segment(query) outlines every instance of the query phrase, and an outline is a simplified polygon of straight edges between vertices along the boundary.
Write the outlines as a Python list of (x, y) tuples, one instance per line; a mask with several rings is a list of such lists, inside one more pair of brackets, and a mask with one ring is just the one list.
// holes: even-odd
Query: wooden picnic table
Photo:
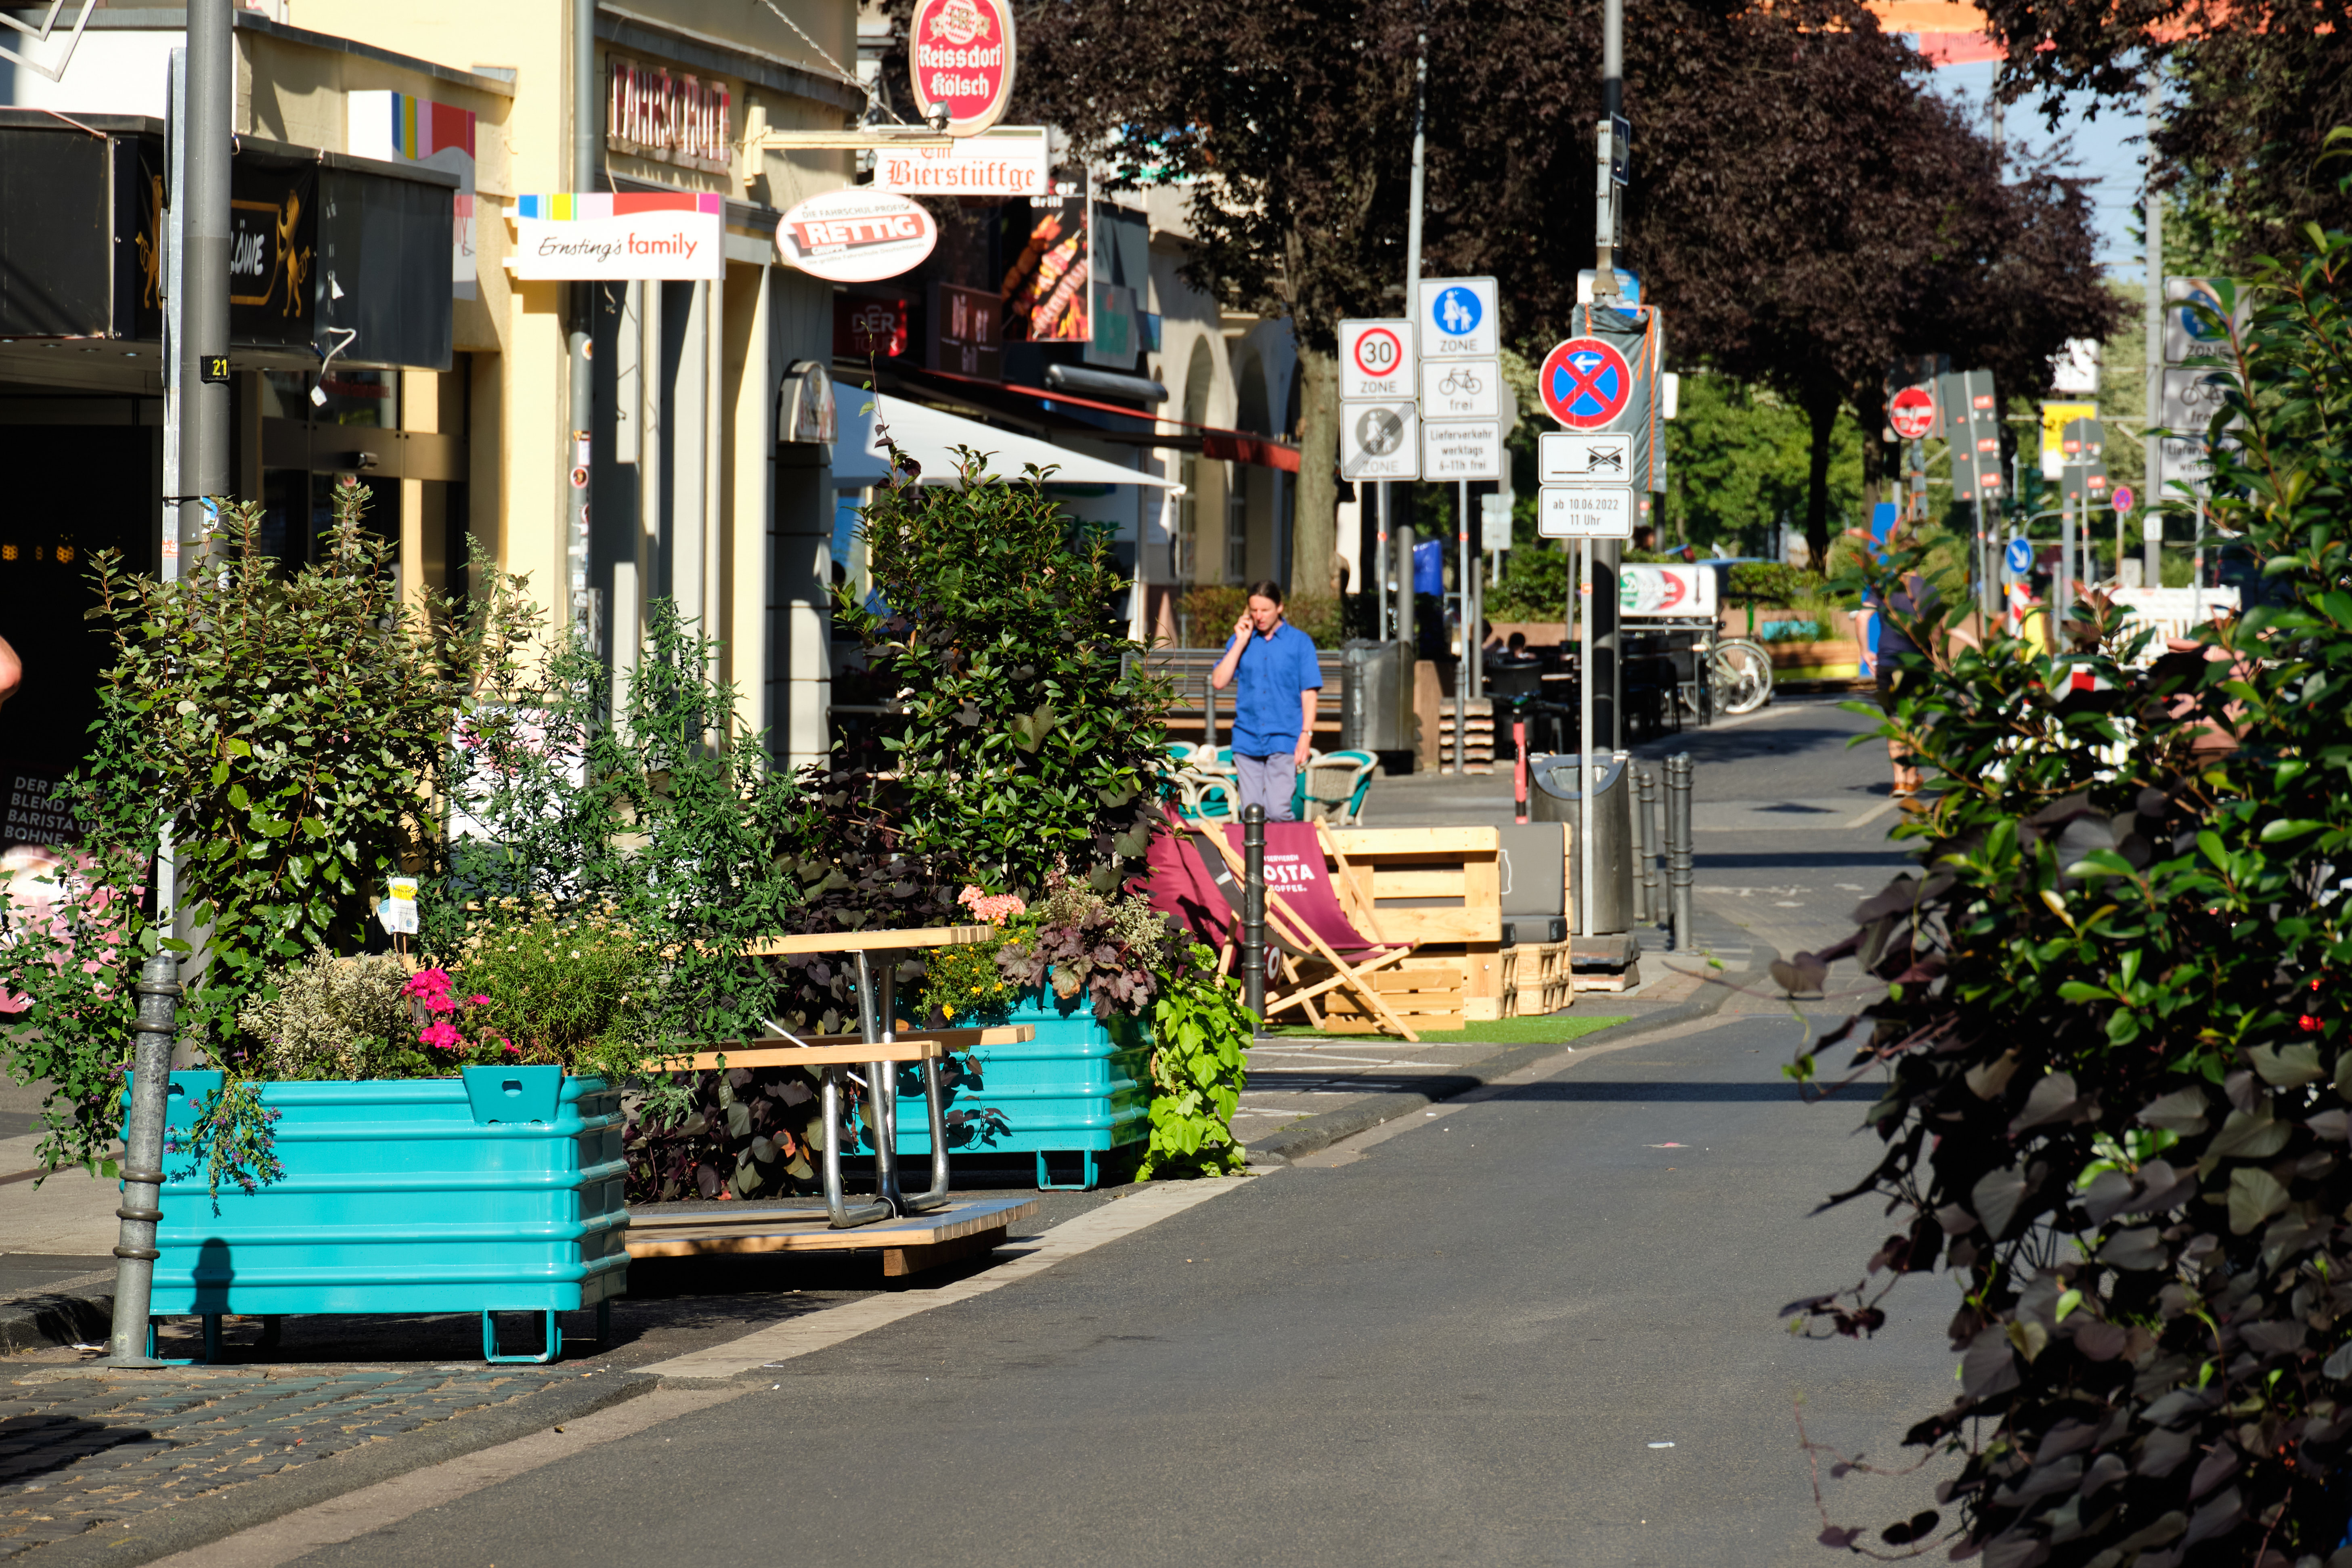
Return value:
[[(855, 955), (860, 1028), (856, 1034), (795, 1036), (771, 1022), (772, 1037), (693, 1043), (664, 1059), (667, 1070), (801, 1067), (814, 1068), (820, 1079), (824, 1143), (822, 1161), (826, 1212), (835, 1229), (847, 1229), (948, 1206), (950, 1182), (941, 1060), (948, 1052), (985, 1045), (1024, 1043), (1034, 1037), (1034, 1026), (917, 1030), (901, 1035), (895, 1007), (881, 1007), (874, 974), (890, 973), (890, 963), (876, 964), (875, 954), (978, 943), (995, 935), (993, 926), (975, 925), (805, 933), (757, 940), (745, 949), (752, 956), (844, 953)], [(919, 1062), (924, 1078), (931, 1147), (932, 1185), (927, 1193), (903, 1194), (898, 1175), (895, 1066)], [(871, 1203), (852, 1205), (843, 1197), (841, 1076), (856, 1065), (865, 1068), (865, 1120), (875, 1144), (877, 1198)]]

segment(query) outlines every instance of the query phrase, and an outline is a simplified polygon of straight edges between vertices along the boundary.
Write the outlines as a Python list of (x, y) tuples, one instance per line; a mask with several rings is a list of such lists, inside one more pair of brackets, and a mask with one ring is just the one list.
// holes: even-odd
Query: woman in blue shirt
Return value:
[(1249, 585), (1246, 611), (1236, 622), (1229, 646), (1212, 674), (1212, 684), (1221, 691), (1238, 681), (1231, 738), (1243, 809), (1255, 803), (1265, 807), (1267, 821), (1290, 821), (1297, 771), (1307, 763), (1321, 682), (1313, 639), (1285, 619), (1281, 586), (1265, 579)]

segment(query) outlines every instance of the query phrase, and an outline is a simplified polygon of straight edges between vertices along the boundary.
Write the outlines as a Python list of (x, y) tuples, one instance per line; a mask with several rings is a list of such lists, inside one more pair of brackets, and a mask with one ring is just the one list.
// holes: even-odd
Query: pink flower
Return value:
[(481, 1006), (488, 1005), (490, 999), (485, 994), (478, 994), (467, 997), (466, 1005), (471, 1006)]
[(436, 968), (419, 970), (404, 985), (401, 994), (404, 997), (425, 998), (446, 995), (451, 988), (451, 978), (446, 970)]
[(443, 1021), (432, 1024), (420, 1033), (419, 1041), (425, 1046), (441, 1049), (452, 1049), (463, 1045), (462, 1037), (451, 1024)]

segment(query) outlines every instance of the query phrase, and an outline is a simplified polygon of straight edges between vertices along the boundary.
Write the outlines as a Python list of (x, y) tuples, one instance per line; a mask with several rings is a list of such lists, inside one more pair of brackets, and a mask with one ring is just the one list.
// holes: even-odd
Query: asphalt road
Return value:
[[(1808, 1217), (1818, 1199), (1867, 1166), (1874, 1143), (1852, 1136), (1859, 1103), (1801, 1104), (1779, 1073), (1801, 1026), (1787, 1014), (1753, 1014), (1570, 1059), (1554, 1076), (1449, 1110), (1323, 1168), (1282, 1170), (1003, 1291), (943, 1307), (749, 1377), (756, 1391), (300, 1559), (306, 1564), (565, 1564), (656, 1542), (674, 1557), (755, 1547), (799, 1561), (1130, 1563), (1207, 1561), (1728, 1565), (1822, 1561), (1796, 1400), (1815, 1439), (1893, 1458), (1902, 1428), (1948, 1397), (1948, 1286), (1913, 1281), (1893, 1297), (1890, 1326), (1873, 1342), (1794, 1339), (1776, 1314), (1784, 1302), (1857, 1278), (1884, 1223), (1866, 1207)], [(1884, 1522), (1924, 1505), (1927, 1479), (1827, 1482), (1840, 1522)]]

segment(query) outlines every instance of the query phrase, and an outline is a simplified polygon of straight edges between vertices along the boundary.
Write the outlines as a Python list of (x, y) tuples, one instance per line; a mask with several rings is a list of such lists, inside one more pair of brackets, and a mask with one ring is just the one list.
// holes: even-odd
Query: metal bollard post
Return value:
[(161, 952), (146, 960), (134, 991), (138, 999), (131, 1100), (126, 1128), (118, 1244), (112, 1249), (118, 1261), (109, 1352), (101, 1364), (122, 1368), (155, 1368), (168, 1364), (149, 1355), (150, 1316), (160, 1209), (160, 1193), (171, 1067), (176, 1029), (176, 1002), (182, 994), (175, 959)]
[(1668, 878), (1674, 947), (1678, 953), (1692, 951), (1695, 942), (1692, 913), (1693, 840), (1691, 800), (1692, 763), (1686, 752), (1667, 759), (1667, 819)]
[(1637, 807), (1642, 816), (1645, 841), (1650, 847), (1639, 868), (1645, 889), (1650, 921), (1654, 925), (1667, 924), (1662, 879), (1656, 859), (1664, 848), (1660, 807), (1662, 789), (1661, 779), (1655, 770), (1645, 770), (1641, 776)]
[(1265, 999), (1265, 899), (1264, 871), (1265, 812), (1262, 805), (1252, 804), (1243, 811), (1244, 865), (1243, 923), (1243, 974), (1245, 1006), (1253, 1017), (1253, 1029), (1263, 1026)]
[(1649, 837), (1646, 805), (1649, 796), (1647, 771), (1634, 767), (1628, 782), (1633, 793), (1632, 817), (1632, 843), (1633, 857), (1633, 920), (1636, 925), (1653, 924), (1651, 858), (1654, 850)]

